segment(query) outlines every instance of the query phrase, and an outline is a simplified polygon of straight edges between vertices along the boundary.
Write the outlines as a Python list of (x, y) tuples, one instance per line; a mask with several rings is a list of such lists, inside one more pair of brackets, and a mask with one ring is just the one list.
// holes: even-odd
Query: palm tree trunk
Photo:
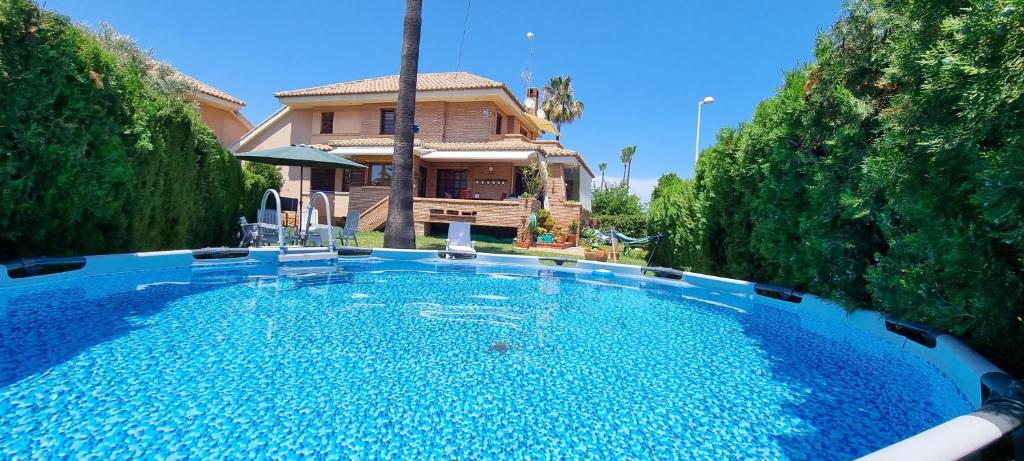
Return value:
[(415, 232), (413, 216), (413, 152), (416, 88), (421, 29), (421, 20), (422, 0), (407, 0), (405, 13), (395, 128), (395, 144), (393, 156), (393, 173), (388, 206), (388, 216), (384, 236), (384, 248), (415, 249)]
[(605, 189), (605, 173), (606, 172), (602, 171), (601, 184), (601, 188), (602, 190)]
[(631, 160), (627, 163), (626, 168), (626, 177), (625, 182), (627, 190), (628, 190), (629, 186), (631, 171)]

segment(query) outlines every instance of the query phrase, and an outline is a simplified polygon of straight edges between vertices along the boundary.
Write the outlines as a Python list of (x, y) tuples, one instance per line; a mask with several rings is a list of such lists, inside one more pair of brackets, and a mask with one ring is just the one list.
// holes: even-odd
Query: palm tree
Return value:
[(407, 0), (405, 12), (395, 127), (395, 139), (393, 157), (393, 171), (388, 206), (388, 215), (384, 238), (384, 247), (415, 249), (415, 237), (413, 213), (413, 156), (415, 105), (421, 25), (422, 0)]
[[(571, 76), (559, 76), (552, 78), (542, 90), (544, 100), (540, 106), (549, 120), (554, 123), (557, 129), (561, 132), (562, 125), (571, 123), (583, 116), (584, 103), (575, 99)], [(557, 140), (561, 136), (556, 136)]]
[(632, 159), (637, 149), (636, 145), (631, 145), (623, 148), (621, 152), (620, 158), (624, 165), (624, 173), (623, 182), (628, 190), (631, 170), (631, 165)]
[(601, 189), (605, 189), (605, 172), (607, 168), (608, 164), (606, 162), (603, 162), (599, 163), (598, 167), (601, 173)]

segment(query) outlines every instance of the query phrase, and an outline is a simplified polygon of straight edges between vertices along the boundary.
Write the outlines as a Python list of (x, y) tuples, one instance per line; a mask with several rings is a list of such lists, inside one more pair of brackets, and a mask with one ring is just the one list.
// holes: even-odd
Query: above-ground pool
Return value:
[(561, 458), (848, 459), (869, 453), (972, 410), (974, 405), (940, 369), (895, 343), (827, 316), (814, 315), (783, 302), (650, 278), (624, 276), (591, 269), (427, 259), (371, 258), (279, 265), (275, 262), (216, 263), (60, 279), (44, 283), (0, 289), (0, 457), (135, 457), (238, 458), (264, 455), (272, 457), (488, 459)]

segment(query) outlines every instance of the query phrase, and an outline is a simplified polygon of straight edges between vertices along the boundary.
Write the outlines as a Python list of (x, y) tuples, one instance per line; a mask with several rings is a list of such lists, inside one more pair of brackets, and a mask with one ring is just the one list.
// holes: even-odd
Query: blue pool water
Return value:
[(265, 455), (270, 457), (492, 459), (555, 458), (842, 459), (864, 454), (970, 410), (969, 404), (934, 367), (887, 343), (845, 327), (736, 297), (727, 305), (699, 302), (700, 290), (633, 281), (619, 287), (564, 271), (524, 277), (499, 268), (469, 265), (371, 261), (326, 268), (288, 268), (279, 276), (277, 266), (165, 270), (86, 278), (28, 288), (0, 290), (0, 456), (78, 457), (99, 459), (136, 457), (237, 458)]

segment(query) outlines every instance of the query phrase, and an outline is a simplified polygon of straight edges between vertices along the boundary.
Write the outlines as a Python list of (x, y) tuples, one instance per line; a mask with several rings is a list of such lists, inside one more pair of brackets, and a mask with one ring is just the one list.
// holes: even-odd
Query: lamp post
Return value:
[(702, 99), (698, 104), (697, 119), (696, 139), (695, 148), (695, 169), (696, 167), (696, 163), (699, 157), (700, 149), (700, 136), (701, 114), (702, 105), (709, 104), (707, 105), (714, 104), (715, 100), (712, 96), (708, 96)]

